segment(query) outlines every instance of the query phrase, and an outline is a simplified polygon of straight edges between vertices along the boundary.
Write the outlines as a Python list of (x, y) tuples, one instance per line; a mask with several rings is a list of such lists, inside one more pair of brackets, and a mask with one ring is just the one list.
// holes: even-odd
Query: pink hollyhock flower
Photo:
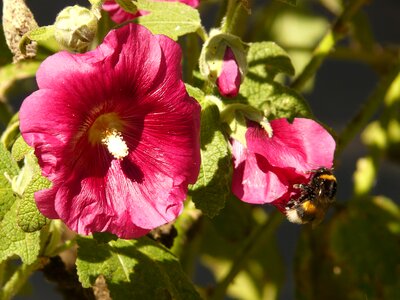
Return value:
[(332, 136), (320, 125), (311, 119), (295, 118), (292, 124), (285, 119), (270, 120), (271, 132), (268, 132), (257, 123), (249, 121), (246, 136), (247, 148), (236, 140), (231, 139), (234, 167), (232, 189), (234, 194), (242, 201), (255, 204), (271, 203), (282, 211), (292, 196), (299, 193), (299, 190), (294, 188), (295, 184), (307, 183), (311, 175), (309, 172), (320, 167), (332, 168), (335, 146), (335, 142)]
[[(146, 12), (140, 11), (139, 10), (136, 14), (132, 14), (122, 9), (115, 1), (116, 0), (106, 0), (103, 5), (102, 8), (109, 13), (110, 17), (114, 22), (118, 23), (122, 23), (129, 20), (133, 19), (146, 14)], [(186, 4), (195, 8), (198, 7), (199, 3), (200, 0), (154, 0), (152, 1), (159, 2), (180, 2)]]
[(223, 59), (222, 70), (216, 81), (220, 94), (225, 97), (234, 97), (238, 94), (241, 82), (241, 76), (238, 64), (236, 60), (233, 52), (230, 47), (227, 47), (225, 51), (224, 57)]
[(37, 73), (38, 90), (25, 99), (20, 110), (20, 127), (23, 138), (30, 146), (34, 147), (43, 175), (52, 181), (52, 188), (35, 193), (36, 204), (44, 215), (52, 219), (61, 219), (73, 230), (83, 234), (108, 231), (124, 238), (132, 238), (142, 236), (152, 229), (175, 219), (181, 212), (189, 183), (194, 183), (198, 175), (200, 162), (199, 143), (199, 130), (200, 108), (197, 102), (188, 96), (181, 78), (181, 51), (177, 43), (163, 35), (153, 35), (143, 26), (130, 24), (119, 29), (111, 31), (97, 49), (83, 54), (72, 54), (64, 51), (47, 58), (40, 67)]

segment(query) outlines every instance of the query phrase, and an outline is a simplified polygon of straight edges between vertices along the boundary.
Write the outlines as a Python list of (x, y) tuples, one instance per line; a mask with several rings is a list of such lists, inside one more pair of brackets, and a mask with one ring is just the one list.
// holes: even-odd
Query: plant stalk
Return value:
[(350, 142), (366, 125), (372, 117), (376, 112), (380, 105), (384, 102), (385, 96), (389, 88), (398, 75), (400, 71), (400, 65), (396, 65), (387, 75), (382, 77), (374, 91), (372, 93), (358, 112), (347, 125), (344, 130), (340, 133), (336, 153), (336, 157), (341, 154), (344, 149)]
[(358, 11), (368, 0), (353, 0), (344, 10), (337, 20), (330, 29), (325, 35), (314, 50), (313, 56), (300, 75), (292, 82), (291, 87), (297, 90), (301, 90), (308, 81), (316, 72), (322, 63), (325, 59), (331, 52), (336, 44), (339, 40), (346, 36), (347, 32), (345, 25)]

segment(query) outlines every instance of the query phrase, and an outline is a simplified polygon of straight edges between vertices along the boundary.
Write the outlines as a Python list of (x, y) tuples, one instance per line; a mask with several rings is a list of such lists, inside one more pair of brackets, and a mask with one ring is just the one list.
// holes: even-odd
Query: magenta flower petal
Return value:
[(273, 202), (287, 192), (287, 183), (284, 178), (280, 178), (272, 171), (268, 170), (269, 164), (264, 158), (249, 151), (239, 142), (235, 140), (232, 140), (232, 154), (234, 158), (234, 171), (232, 181), (232, 192), (240, 199), (245, 202), (256, 204), (260, 204)]
[[(110, 34), (105, 37), (103, 44), (93, 51), (82, 54), (73, 54), (63, 51), (46, 59), (46, 64), (42, 64), (37, 73), (37, 81), (40, 89), (46, 88), (56, 90), (60, 89), (77, 97), (81, 95), (92, 96), (97, 96), (99, 89), (104, 91), (112, 90), (111, 85), (115, 76), (119, 76), (119, 80), (126, 80), (131, 86), (131, 88), (139, 92), (145, 93), (154, 83), (155, 78), (160, 78), (157, 73), (165, 69), (159, 66), (163, 55), (160, 44), (155, 36), (149, 37), (147, 28), (141, 26), (125, 26), (123, 30), (124, 34)], [(104, 67), (108, 68), (107, 74), (100, 75), (96, 72), (102, 71)], [(131, 36), (141, 36), (136, 40), (126, 40)], [(82, 81), (79, 76), (84, 76), (91, 84)], [(64, 84), (68, 80), (68, 87)], [(58, 79), (63, 77), (63, 81)], [(145, 43), (142, 39), (146, 39)]]
[(271, 121), (272, 135), (257, 123), (249, 121), (246, 136), (247, 149), (237, 141), (232, 141), (232, 152), (234, 160), (234, 169), (232, 187), (233, 193), (243, 201), (256, 204), (271, 203), (283, 211), (285, 205), (294, 194), (298, 193), (298, 190), (294, 189), (293, 185), (307, 182), (311, 174), (309, 172), (320, 167), (332, 167), (335, 145), (334, 139), (323, 127), (313, 120), (300, 118), (295, 118), (292, 124), (285, 119), (278, 119)]
[(292, 124), (285, 119), (277, 119), (270, 122), (273, 133), (273, 137), (269, 138), (267, 133), (262, 127), (255, 123), (250, 122), (246, 137), (248, 147), (250, 151), (257, 153), (265, 157), (272, 166), (284, 168), (290, 167), (295, 169), (297, 173), (301, 175), (304, 173), (322, 166), (331, 168), (333, 160), (333, 155), (335, 148), (335, 142), (331, 135), (320, 125), (313, 120), (302, 118), (295, 118)]
[(222, 70), (216, 81), (220, 94), (225, 97), (234, 97), (238, 94), (241, 82), (241, 76), (239, 68), (233, 52), (231, 48), (227, 47), (225, 52), (223, 61)]
[[(199, 6), (200, 0), (177, 0), (180, 2), (186, 4), (195, 8), (197, 8)], [(167, 0), (165, 1), (172, 2), (173, 2), (173, 0)]]
[[(103, 5), (102, 8), (109, 13), (110, 17), (114, 22), (118, 23), (122, 23), (124, 22), (141, 16), (147, 14), (147, 12), (141, 11), (139, 10), (136, 14), (132, 14), (125, 11), (114, 1), (116, 0), (106, 0)], [(192, 8), (197, 8), (199, 4), (200, 0), (152, 0), (155, 2), (180, 2), (188, 5), (194, 7)]]
[(124, 238), (140, 237), (152, 229), (175, 219), (180, 213), (186, 196), (188, 184), (196, 182), (200, 166), (199, 136), (200, 108), (197, 102), (188, 96), (181, 75), (181, 52), (177, 43), (167, 37), (154, 35), (140, 25), (131, 24), (110, 32), (98, 48), (85, 54), (58, 53), (45, 60), (37, 73), (37, 80), (40, 89), (24, 100), (20, 112), (20, 130), (25, 141), (34, 148), (44, 175), (52, 181), (51, 189), (37, 192), (35, 196), (38, 207), (43, 214), (50, 218), (61, 218), (71, 229), (83, 234), (107, 231)]

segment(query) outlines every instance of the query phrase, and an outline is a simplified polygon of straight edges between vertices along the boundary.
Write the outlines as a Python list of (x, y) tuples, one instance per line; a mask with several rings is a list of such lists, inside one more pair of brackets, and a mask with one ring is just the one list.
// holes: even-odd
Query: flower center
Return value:
[(89, 141), (93, 146), (100, 143), (107, 147), (107, 149), (114, 158), (118, 159), (122, 159), (129, 154), (129, 149), (124, 139), (122, 134), (123, 128), (123, 122), (116, 113), (108, 113), (99, 116), (92, 125), (89, 130), (88, 135)]
[(104, 137), (101, 141), (104, 145), (106, 145), (109, 152), (117, 159), (122, 159), (127, 156), (129, 152), (128, 150), (129, 150), (120, 132), (114, 129), (105, 132)]

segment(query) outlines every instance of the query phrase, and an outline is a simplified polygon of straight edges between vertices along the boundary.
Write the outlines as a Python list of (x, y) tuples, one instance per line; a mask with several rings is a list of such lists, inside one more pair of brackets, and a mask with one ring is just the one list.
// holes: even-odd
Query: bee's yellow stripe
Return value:
[(316, 212), (317, 208), (311, 201), (306, 201), (301, 204), (306, 212), (309, 214), (312, 214)]
[(336, 181), (336, 177), (334, 175), (328, 174), (323, 174), (319, 176), (319, 178), (329, 180)]

